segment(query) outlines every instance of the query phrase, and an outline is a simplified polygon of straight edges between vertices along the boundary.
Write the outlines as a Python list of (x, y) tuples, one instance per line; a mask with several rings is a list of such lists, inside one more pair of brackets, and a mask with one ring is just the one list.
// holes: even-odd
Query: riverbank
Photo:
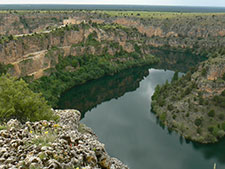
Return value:
[(198, 68), (188, 72), (186, 75), (179, 79), (177, 73), (175, 74), (171, 83), (167, 83), (161, 86), (157, 86), (154, 94), (152, 97), (152, 109), (156, 114), (162, 124), (166, 126), (171, 130), (174, 130), (189, 140), (196, 141), (202, 143), (214, 143), (219, 141), (225, 134), (225, 103), (225, 68), (224, 70), (225, 64), (224, 54), (220, 53), (217, 57), (211, 57), (206, 61), (199, 64)]
[(117, 159), (109, 156), (106, 151), (103, 144), (98, 141), (96, 136), (92, 130), (79, 122), (80, 118), (80, 112), (73, 110), (55, 110), (56, 115), (60, 116), (58, 123), (51, 121), (27, 122), (22, 125), (18, 120), (11, 120), (5, 125), (0, 127), (0, 168), (42, 168), (46, 167), (53, 168), (66, 168), (87, 169), (96, 168), (119, 169), (127, 169), (129, 168)]

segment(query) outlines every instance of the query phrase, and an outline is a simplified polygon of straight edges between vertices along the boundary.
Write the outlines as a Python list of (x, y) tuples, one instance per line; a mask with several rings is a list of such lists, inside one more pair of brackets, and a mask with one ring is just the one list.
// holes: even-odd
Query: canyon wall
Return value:
[[(116, 30), (110, 29), (105, 28), (103, 24), (102, 27), (94, 27), (88, 24), (79, 24), (81, 25), (68, 26), (56, 29), (48, 33), (44, 33), (28, 35), (15, 39), (3, 44), (0, 44), (0, 63), (9, 64), (11, 65), (9, 72), (14, 75), (18, 77), (23, 76), (34, 76), (35, 79), (39, 78), (44, 75), (48, 75), (49, 74), (47, 70), (54, 67), (58, 62), (59, 56), (66, 57), (70, 55), (77, 56), (83, 56), (84, 54), (95, 55), (101, 55), (106, 53), (113, 56), (117, 53), (122, 49), (126, 52), (131, 53), (135, 51), (134, 46), (140, 44), (140, 41), (145, 37), (138, 32), (131, 29), (126, 30), (122, 28), (116, 28)], [(149, 49), (145, 48), (144, 43), (140, 52), (144, 54), (150, 54)], [(130, 36), (131, 33), (134, 36)]]
[[(142, 56), (154, 53), (154, 48), (165, 48), (171, 50), (181, 50), (206, 56), (210, 52), (214, 51), (215, 48), (219, 49), (224, 47), (225, 41), (225, 32), (223, 20), (224, 14), (187, 14), (177, 13), (160, 16), (161, 14), (153, 13), (151, 17), (128, 17), (108, 16), (110, 15), (94, 12), (83, 12), (79, 11), (73, 12), (58, 12), (48, 12), (0, 13), (0, 20), (1, 23), (0, 28), (1, 39), (0, 46), (0, 63), (7, 65), (11, 65), (8, 72), (18, 77), (31, 76), (35, 79), (51, 74), (54, 68), (58, 63), (59, 57), (66, 57), (71, 55), (76, 56), (82, 56), (86, 54), (91, 55), (101, 55), (106, 53), (112, 56), (114, 56), (122, 50), (128, 53), (140, 52)], [(127, 61), (130, 59), (124, 58), (112, 58), (113, 61)], [(73, 71), (70, 67), (68, 70)], [(8, 36), (12, 34), (15, 36)]]

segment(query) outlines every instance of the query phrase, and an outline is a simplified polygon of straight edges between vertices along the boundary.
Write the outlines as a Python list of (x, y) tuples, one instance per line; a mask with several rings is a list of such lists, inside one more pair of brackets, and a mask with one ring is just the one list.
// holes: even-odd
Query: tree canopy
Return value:
[(46, 100), (40, 95), (42, 94), (35, 93), (28, 88), (28, 84), (23, 80), (22, 79), (18, 80), (14, 77), (12, 77), (9, 75), (2, 75), (0, 78), (0, 120), (1, 122), (6, 121), (12, 118), (15, 118), (21, 121), (21, 122), (32, 121), (56, 119), (56, 117), (53, 113), (50, 106), (48, 106)]

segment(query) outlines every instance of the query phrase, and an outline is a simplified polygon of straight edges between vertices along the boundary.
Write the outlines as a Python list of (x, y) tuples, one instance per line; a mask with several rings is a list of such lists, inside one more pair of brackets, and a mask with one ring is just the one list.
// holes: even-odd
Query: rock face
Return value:
[[(77, 56), (81, 57), (85, 55), (96, 55), (94, 56), (104, 55), (108, 54), (113, 57), (122, 51), (129, 53), (135, 52), (134, 47), (141, 41), (143, 41), (144, 36), (138, 32), (128, 28), (124, 29), (120, 27), (113, 29), (107, 29), (107, 26), (102, 24), (98, 26), (93, 26), (89, 24), (80, 24), (56, 29), (47, 33), (34, 34), (21, 37), (3, 44), (0, 44), (0, 62), (6, 65), (10, 64), (11, 66), (8, 72), (13, 75), (18, 77), (22, 77), (27, 76), (37, 79), (43, 76), (48, 76), (58, 63), (60, 57), (64, 58), (70, 56)], [(150, 54), (150, 50), (143, 44), (140, 48), (139, 52), (144, 59), (144, 55)]]
[(82, 124), (79, 123), (80, 117), (80, 112), (73, 110), (55, 110), (55, 112), (60, 118), (58, 123), (51, 121), (28, 122), (22, 125), (16, 120), (10, 120), (6, 125), (6, 130), (0, 130), (0, 168), (4, 169), (9, 168), (18, 168), (22, 169), (29, 168), (54, 168), (58, 169), (62, 168), (69, 169), (67, 168), (85, 169), (99, 168), (116, 169), (127, 169), (129, 168), (117, 159), (109, 157), (105, 150), (104, 145), (98, 141), (96, 136), (91, 129)]
[(152, 98), (152, 106), (153, 110), (159, 118), (160, 121), (169, 128), (176, 131), (182, 135), (186, 138), (191, 140), (203, 143), (212, 143), (217, 141), (221, 138), (225, 136), (225, 55), (222, 55), (215, 58), (210, 58), (206, 61), (201, 63), (197, 69), (192, 73), (188, 73), (183, 77), (181, 79), (172, 81), (172, 83), (157, 87), (155, 93)]
[(146, 13), (139, 17), (132, 15), (134, 16), (125, 17), (121, 15), (119, 16), (110, 16), (106, 13), (100, 12), (82, 12), (78, 11), (68, 12), (44, 12), (40, 13), (36, 12), (25, 12), (21, 15), (20, 13), (0, 13), (0, 34), (8, 35), (11, 34), (15, 35), (18, 34), (25, 34), (31, 32), (37, 32), (59, 26), (63, 24), (79, 24), (82, 22), (86, 22), (91, 21), (97, 23), (118, 23), (116, 24), (132, 27), (136, 27), (140, 32), (145, 33), (150, 37), (155, 36), (163, 37), (167, 37), (174, 36), (174, 37), (181, 36), (197, 37), (206, 38), (212, 36), (225, 36), (225, 32), (224, 28), (223, 23), (224, 14), (220, 13), (216, 14), (215, 13), (209, 14), (177, 13), (168, 14), (158, 13), (149, 13), (146, 17)]
[[(183, 14), (175, 13), (168, 17), (161, 16), (159, 12), (147, 17), (116, 17), (101, 13), (77, 12), (34, 13), (26, 13), (22, 15), (14, 13), (12, 14), (0, 14), (0, 34), (6, 35), (13, 34), (25, 34), (43, 31), (47, 29), (49, 30), (47, 33), (33, 34), (23, 37), (22, 35), (6, 43), (2, 43), (0, 38), (0, 63), (11, 64), (10, 73), (18, 77), (29, 76), (37, 79), (41, 77), (50, 75), (58, 62), (58, 57), (62, 55), (64, 57), (71, 56), (82, 56), (87, 53), (88, 54), (99, 55), (107, 52), (112, 56), (119, 52), (120, 48), (129, 53), (134, 52), (135, 48), (134, 41), (141, 46), (142, 54), (151, 54), (149, 47), (164, 48), (177, 48), (185, 50), (187, 49), (198, 54), (206, 53), (210, 50), (214, 50), (214, 48), (221, 48), (225, 42), (224, 32), (224, 24), (223, 22), (224, 14)], [(80, 46), (78, 45), (86, 41), (93, 32), (97, 32), (96, 40), (101, 44), (97, 47), (91, 43)], [(63, 29), (62, 24), (76, 24), (80, 29), (74, 30)], [(116, 47), (112, 47), (112, 42), (120, 45)], [(49, 31), (57, 27), (61, 28), (56, 31)], [(53, 47), (58, 47), (58, 50), (52, 51)], [(91, 26), (86, 23), (93, 23)], [(104, 28), (95, 25), (102, 25)], [(125, 30), (120, 28), (125, 26)]]

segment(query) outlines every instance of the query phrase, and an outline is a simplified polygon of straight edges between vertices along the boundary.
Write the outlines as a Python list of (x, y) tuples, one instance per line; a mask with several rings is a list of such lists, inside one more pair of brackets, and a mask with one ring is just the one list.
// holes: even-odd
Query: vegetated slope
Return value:
[[(78, 25), (71, 25), (56, 29), (48, 33), (34, 34), (16, 39), (4, 44), (4, 50), (1, 50), (0, 55), (0, 59), (3, 63), (12, 65), (8, 71), (9, 72), (18, 77), (23, 77), (28, 81), (34, 81), (29, 85), (35, 92), (42, 92), (51, 105), (55, 106), (61, 93), (75, 85), (82, 84), (91, 79), (96, 79), (105, 75), (111, 75), (125, 69), (136, 66), (148, 65), (158, 62), (157, 58), (150, 54), (150, 50), (145, 43), (145, 36), (134, 29), (121, 26), (116, 24), (112, 25), (102, 24), (82, 24)], [(8, 55), (9, 51), (13, 55)]]
[(170, 129), (176, 131), (182, 135), (186, 138), (191, 140), (203, 143), (210, 143), (215, 142), (225, 135), (225, 57), (224, 53), (214, 58), (212, 57), (206, 61), (201, 63), (197, 69), (192, 72), (188, 72), (186, 75), (179, 79), (176, 72), (171, 83), (167, 83), (161, 86), (157, 86), (154, 94), (152, 97), (152, 109), (156, 114), (159, 118), (160, 121)]
[(70, 55), (84, 58), (83, 55), (93, 55), (98, 56), (103, 55), (111, 57), (115, 57), (114, 61), (118, 61), (125, 62), (126, 59), (120, 59), (116, 57), (125, 53), (129, 53), (133, 61), (136, 58), (144, 57), (151, 53), (145, 42), (144, 36), (134, 29), (125, 27), (119, 25), (91, 24), (81, 24), (79, 25), (71, 25), (56, 29), (48, 33), (33, 34), (28, 36), (20, 37), (16, 37), (8, 42), (3, 43), (0, 49), (0, 62), (6, 64), (11, 64), (12, 69), (8, 70), (14, 75), (19, 77), (28, 76), (34, 76), (34, 79), (40, 78), (44, 75), (49, 75), (49, 70), (57, 65), (60, 56), (64, 58)]

